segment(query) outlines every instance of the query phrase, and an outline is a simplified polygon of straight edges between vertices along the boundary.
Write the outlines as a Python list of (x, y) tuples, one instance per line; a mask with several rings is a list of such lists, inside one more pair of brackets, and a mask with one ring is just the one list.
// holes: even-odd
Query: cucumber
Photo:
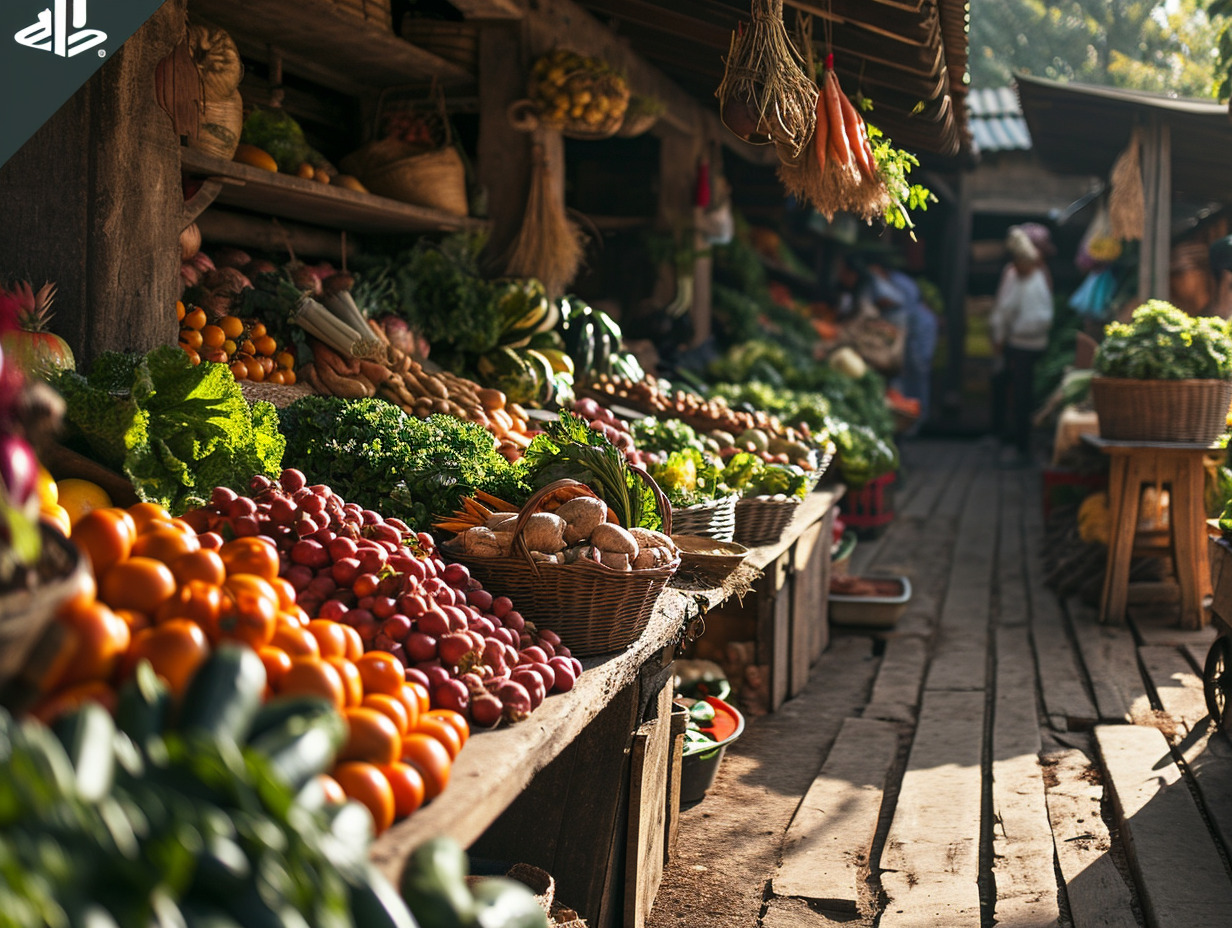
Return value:
[(96, 703), (86, 703), (79, 708), (58, 718), (53, 725), (53, 730), (63, 746), (73, 767), (77, 794), (86, 802), (95, 803), (110, 794), (114, 779), (116, 758), (113, 740), (116, 733), (115, 723), (106, 709)]
[(366, 928), (419, 928), (417, 922), (396, 890), (381, 873), (369, 867), (365, 879), (348, 887), (351, 914), (354, 924)]
[(591, 365), (591, 369), (594, 374), (601, 374), (610, 373), (610, 358), (613, 348), (609, 332), (595, 324), (594, 335), (594, 355)]
[(482, 880), (473, 890), (475, 904), (474, 921), (475, 928), (549, 928), (546, 914), (531, 891), (526, 886), (511, 879), (496, 877)]
[(255, 716), (260, 708), (267, 682), (264, 664), (253, 650), (240, 644), (221, 644), (197, 671), (190, 682), (180, 709), (179, 728), (182, 732), (200, 734), (241, 744), (247, 737)]
[(454, 840), (446, 837), (437, 837), (425, 842), (410, 855), (405, 864), (400, 887), (402, 895), (415, 918), (426, 926), (467, 926), (472, 924), (475, 904), (466, 882), (469, 867), (466, 854)]
[(272, 772), (297, 792), (313, 777), (329, 769), (347, 736), (347, 726), (342, 716), (330, 707), (327, 712), (293, 716), (280, 726), (267, 730), (249, 742), (249, 748), (265, 756)]
[(138, 664), (134, 676), (124, 683), (119, 691), (116, 712), (117, 727), (131, 738), (138, 747), (145, 749), (150, 739), (162, 736), (166, 730), (172, 707), (172, 695), (167, 685), (154, 671), (149, 662), (143, 660)]
[(607, 313), (597, 310), (593, 310), (593, 316), (598, 326), (607, 333), (615, 349), (620, 345), (623, 335), (621, 327)]
[(593, 320), (586, 318), (579, 318), (573, 322), (566, 337), (566, 349), (574, 364), (575, 376), (581, 377), (587, 375), (592, 370), (595, 348), (595, 326)]

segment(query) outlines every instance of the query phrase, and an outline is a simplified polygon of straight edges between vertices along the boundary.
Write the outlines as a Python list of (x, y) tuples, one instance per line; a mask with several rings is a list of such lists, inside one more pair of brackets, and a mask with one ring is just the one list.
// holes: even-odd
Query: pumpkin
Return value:
[(243, 77), (243, 68), (238, 49), (233, 39), (225, 30), (215, 27), (195, 25), (189, 28), (189, 42), (203, 86), (205, 101), (209, 102), (225, 100), (237, 91)]

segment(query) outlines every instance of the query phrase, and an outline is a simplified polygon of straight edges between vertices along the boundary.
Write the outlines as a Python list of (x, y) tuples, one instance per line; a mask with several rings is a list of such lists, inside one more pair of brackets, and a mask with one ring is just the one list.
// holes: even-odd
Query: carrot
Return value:
[(519, 511), (519, 507), (505, 501), (483, 490), (476, 490), (475, 494), (475, 498), (484, 504), (495, 512), (507, 512), (511, 513)]
[(827, 154), (827, 146), (829, 131), (828, 115), (826, 105), (826, 97), (825, 92), (818, 93), (816, 108), (816, 126), (813, 144), (819, 171), (824, 171)]
[(842, 107), (845, 128), (850, 148), (856, 162), (862, 173), (870, 179), (875, 179), (876, 172), (865, 143), (866, 131), (862, 117), (858, 114), (848, 98), (840, 93), (840, 103)]
[(831, 152), (837, 160), (840, 168), (851, 165), (852, 156), (844, 127), (841, 99), (843, 98), (835, 72), (828, 69), (824, 78), (828, 127), (828, 143)]

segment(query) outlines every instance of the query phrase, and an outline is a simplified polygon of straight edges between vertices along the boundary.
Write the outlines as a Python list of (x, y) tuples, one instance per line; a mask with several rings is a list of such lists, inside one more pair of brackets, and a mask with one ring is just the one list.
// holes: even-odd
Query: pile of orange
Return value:
[(190, 308), (177, 301), (177, 318), (181, 324), (179, 345), (195, 364), (205, 361), (229, 364), (236, 379), (289, 385), (296, 382), (294, 370), (294, 352), (280, 349), (275, 339), (268, 334), (264, 324), (255, 320), (245, 320), (226, 314), (211, 323), (205, 310), (198, 307)]
[(117, 686), (144, 659), (178, 696), (213, 646), (224, 640), (244, 642), (259, 654), (267, 670), (268, 695), (315, 695), (331, 700), (348, 721), (349, 735), (331, 779), (326, 779), (327, 795), (339, 793), (367, 805), (379, 832), (439, 794), (448, 782), (451, 765), (469, 734), (466, 718), (454, 712), (430, 709), (426, 688), (406, 681), (403, 665), (390, 653), (365, 650), (356, 630), (345, 624), (310, 617), (296, 604), (294, 587), (278, 576), (280, 556), (271, 540), (244, 536), (225, 543), (217, 533), (200, 534), (156, 504), (141, 503), (129, 508), (95, 508), (74, 523), (71, 538), (92, 563), (96, 585), (62, 606), (57, 613), (66, 643), (42, 684), (49, 695), (33, 712), (45, 722), (89, 699), (114, 708)]

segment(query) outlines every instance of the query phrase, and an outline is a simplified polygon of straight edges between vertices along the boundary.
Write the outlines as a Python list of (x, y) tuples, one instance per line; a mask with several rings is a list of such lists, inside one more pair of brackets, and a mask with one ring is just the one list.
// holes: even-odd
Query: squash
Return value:
[(195, 25), (189, 27), (189, 44), (202, 82), (204, 97), (207, 102), (225, 100), (238, 90), (244, 74), (244, 70), (238, 49), (234, 41), (226, 31), (216, 27)]
[(272, 172), (277, 172), (278, 168), (277, 164), (271, 155), (256, 146), (245, 143), (239, 143), (232, 160)]

